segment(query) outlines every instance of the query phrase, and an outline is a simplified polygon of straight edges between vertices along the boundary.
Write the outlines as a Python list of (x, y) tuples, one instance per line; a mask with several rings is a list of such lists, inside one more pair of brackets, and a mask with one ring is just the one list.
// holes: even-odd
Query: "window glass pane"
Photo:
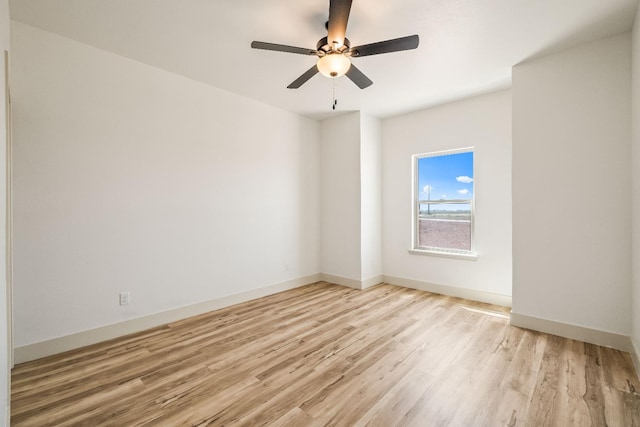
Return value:
[(418, 182), (419, 200), (434, 200), (467, 199), (471, 200), (473, 196), (473, 152), (463, 152), (465, 153), (446, 154), (423, 157), (418, 159)]
[(434, 204), (420, 203), (420, 209), (419, 214), (420, 218), (425, 219), (461, 220), (471, 221), (471, 207), (470, 203), (462, 204)]
[(420, 213), (418, 223), (418, 245), (422, 247), (428, 247), (448, 249), (471, 250), (471, 204), (444, 205), (456, 209), (443, 209), (443, 205), (434, 205), (430, 205), (431, 209), (431, 213), (427, 213), (428, 206), (421, 204)]

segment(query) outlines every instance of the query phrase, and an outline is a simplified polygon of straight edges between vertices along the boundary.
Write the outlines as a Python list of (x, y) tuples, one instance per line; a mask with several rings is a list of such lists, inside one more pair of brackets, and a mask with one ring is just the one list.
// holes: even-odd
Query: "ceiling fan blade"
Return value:
[(354, 82), (360, 89), (364, 89), (368, 87), (374, 83), (357, 68), (352, 64), (346, 74), (346, 76)]
[(289, 89), (296, 89), (303, 85), (306, 82), (316, 74), (318, 73), (318, 69), (316, 65), (313, 66), (313, 67), (308, 70), (288, 86), (286, 87)]
[(334, 46), (337, 41), (337, 47), (341, 47), (344, 42), (348, 20), (352, 3), (352, 0), (330, 0), (330, 5), (328, 25), (328, 42), (330, 46)]
[(283, 52), (300, 54), (305, 55), (316, 55), (318, 54), (317, 50), (285, 45), (264, 42), (256, 41), (251, 42), (251, 47), (255, 49), (267, 50)]
[(419, 44), (419, 36), (417, 35), (410, 36), (389, 40), (363, 45), (354, 47), (349, 50), (352, 57), (360, 57), (407, 50), (416, 49)]

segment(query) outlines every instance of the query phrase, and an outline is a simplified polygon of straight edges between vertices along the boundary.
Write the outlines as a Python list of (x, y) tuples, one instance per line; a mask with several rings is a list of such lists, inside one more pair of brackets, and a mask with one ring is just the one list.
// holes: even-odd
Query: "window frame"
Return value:
[[(477, 260), (478, 256), (475, 246), (475, 212), (476, 184), (475, 180), (476, 170), (476, 155), (475, 146), (456, 149), (443, 150), (417, 154), (412, 155), (412, 184), (411, 188), (412, 210), (412, 224), (411, 249), (408, 251), (413, 254), (435, 256), (471, 260)], [(465, 204), (469, 203), (471, 208), (470, 223), (470, 250), (422, 246), (419, 245), (419, 213), (420, 207), (418, 165), (419, 160), (425, 158), (465, 153), (473, 152), (473, 189), (471, 199), (452, 199), (445, 201), (433, 201), (432, 205), (443, 204), (447, 203), (452, 204)]]

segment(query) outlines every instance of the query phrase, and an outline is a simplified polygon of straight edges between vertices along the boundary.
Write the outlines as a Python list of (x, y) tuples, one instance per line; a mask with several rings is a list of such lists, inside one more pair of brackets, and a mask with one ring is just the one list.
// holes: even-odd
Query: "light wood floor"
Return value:
[(163, 426), (197, 425), (350, 426), (606, 426), (640, 426), (640, 386), (627, 353), (513, 327), (508, 322), (508, 309), (387, 285), (361, 291), (319, 283), (185, 320), (116, 340), (17, 366), (12, 375), (12, 425)]

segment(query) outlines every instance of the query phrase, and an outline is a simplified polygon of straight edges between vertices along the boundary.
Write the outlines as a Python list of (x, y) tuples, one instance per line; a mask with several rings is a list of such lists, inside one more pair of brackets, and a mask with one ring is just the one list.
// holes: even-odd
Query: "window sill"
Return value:
[(478, 259), (478, 254), (474, 252), (464, 253), (453, 252), (433, 250), (423, 249), (409, 249), (409, 254), (428, 256), (433, 256), (449, 258), (466, 260), (475, 261)]

